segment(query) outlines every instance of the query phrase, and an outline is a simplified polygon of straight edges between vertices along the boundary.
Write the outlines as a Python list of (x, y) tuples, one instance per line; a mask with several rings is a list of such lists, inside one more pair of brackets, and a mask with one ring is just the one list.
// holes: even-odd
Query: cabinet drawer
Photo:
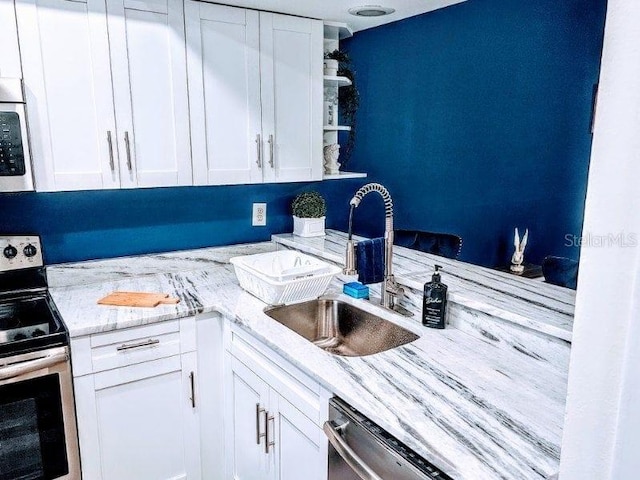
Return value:
[(91, 336), (91, 355), (92, 371), (97, 372), (126, 366), (179, 354), (180, 348), (179, 321), (169, 321)]
[(89, 374), (154, 360), (186, 352), (183, 345), (191, 346), (191, 334), (193, 329), (185, 328), (185, 332), (181, 332), (179, 319), (142, 326), (96, 334), (89, 336), (71, 339), (71, 348), (73, 372), (74, 378)]

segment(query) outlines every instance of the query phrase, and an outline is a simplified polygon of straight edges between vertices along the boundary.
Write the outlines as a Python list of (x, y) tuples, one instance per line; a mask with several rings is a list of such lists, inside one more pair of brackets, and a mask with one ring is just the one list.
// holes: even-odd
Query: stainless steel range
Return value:
[(0, 237), (0, 480), (36, 480), (81, 479), (67, 330), (49, 294), (40, 241), (38, 236)]

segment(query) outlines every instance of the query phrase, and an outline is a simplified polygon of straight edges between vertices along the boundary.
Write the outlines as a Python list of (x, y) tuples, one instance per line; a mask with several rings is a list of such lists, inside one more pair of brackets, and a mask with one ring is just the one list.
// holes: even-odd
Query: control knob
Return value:
[(23, 252), (26, 257), (32, 257), (36, 255), (37, 251), (36, 247), (34, 245), (30, 244), (29, 244), (24, 247)]
[(4, 248), (3, 252), (4, 256), (8, 259), (12, 259), (15, 258), (18, 252), (16, 248), (11, 245), (9, 245)]

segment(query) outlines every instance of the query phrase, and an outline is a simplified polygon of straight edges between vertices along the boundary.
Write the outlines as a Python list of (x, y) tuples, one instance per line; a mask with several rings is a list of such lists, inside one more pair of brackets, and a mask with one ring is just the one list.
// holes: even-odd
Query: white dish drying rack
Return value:
[(325, 292), (334, 275), (340, 272), (340, 268), (311, 256), (293, 250), (283, 250), (267, 253), (234, 257), (230, 259), (241, 287), (257, 297), (266, 303), (273, 305), (299, 303), (317, 298)]

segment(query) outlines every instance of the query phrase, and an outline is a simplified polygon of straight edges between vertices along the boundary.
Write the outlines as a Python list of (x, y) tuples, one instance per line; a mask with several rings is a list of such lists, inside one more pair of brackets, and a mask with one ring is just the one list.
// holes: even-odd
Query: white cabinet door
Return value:
[(178, 355), (76, 378), (75, 383), (83, 477), (92, 480), (182, 480), (200, 478), (199, 453), (199, 437), (197, 411), (192, 405), (191, 373), (195, 373), (196, 358), (194, 351), (189, 354)]
[(271, 390), (270, 408), (275, 412), (274, 417), (275, 429), (273, 433), (269, 432), (269, 440), (275, 442), (270, 459), (277, 480), (326, 480), (328, 474), (327, 453), (327, 440), (322, 430), (315, 423), (305, 416), (288, 401), (274, 390)]
[(260, 12), (260, 48), (262, 111), (262, 129), (265, 140), (265, 161), (271, 168), (265, 168), (265, 182), (283, 182), (317, 180), (322, 179), (322, 97), (323, 25), (321, 21), (270, 13)]
[(263, 182), (260, 157), (262, 148), (260, 116), (259, 43), (259, 16), (257, 11), (229, 7), (190, 0), (185, 1), (188, 75), (194, 181), (195, 185), (258, 183)]
[(16, 0), (19, 38), (29, 120), (31, 144), (37, 190), (43, 191), (118, 188), (117, 151), (106, 15), (104, 0)]
[(225, 403), (226, 469), (225, 478), (239, 480), (265, 480), (267, 476), (267, 466), (268, 456), (265, 450), (265, 434), (269, 396), (269, 386), (251, 370), (233, 356), (226, 354), (225, 363)]
[(107, 6), (116, 116), (118, 127), (118, 144), (120, 155), (121, 187), (150, 187), (188, 185), (192, 183), (187, 85), (183, 4), (181, 0), (107, 0)]
[(273, 352), (234, 327), (226, 330), (225, 377), (224, 381), (225, 397), (225, 439), (226, 479), (287, 480), (326, 480), (328, 476), (328, 442), (320, 426), (328, 417), (328, 401), (331, 394), (279, 357)]

